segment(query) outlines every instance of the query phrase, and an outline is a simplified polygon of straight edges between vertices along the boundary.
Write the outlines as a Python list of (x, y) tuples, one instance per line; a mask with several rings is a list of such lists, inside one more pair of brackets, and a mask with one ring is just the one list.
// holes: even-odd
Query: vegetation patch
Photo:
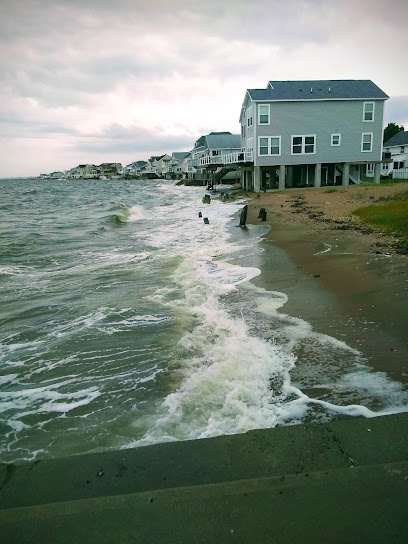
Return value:
[(401, 249), (408, 252), (408, 190), (393, 196), (393, 200), (383, 203), (360, 208), (352, 213), (359, 218), (361, 222), (375, 227), (387, 233), (397, 235), (403, 238), (398, 242)]

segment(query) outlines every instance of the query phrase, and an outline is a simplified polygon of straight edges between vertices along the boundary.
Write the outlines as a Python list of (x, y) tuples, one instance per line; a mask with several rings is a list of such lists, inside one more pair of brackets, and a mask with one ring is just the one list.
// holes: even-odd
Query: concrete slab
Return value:
[(338, 542), (405, 542), (407, 536), (408, 476), (408, 413), (378, 418), (346, 418), (320, 425), (314, 424), (253, 431), (243, 434), (196, 441), (163, 444), (135, 449), (0, 466), (0, 541), (9, 543), (80, 542), (196, 543), (201, 542)]
[(36, 543), (80, 544), (133, 543), (143, 544), (164, 543), (184, 544), (215, 543), (270, 543), (283, 544), (310, 543), (406, 543), (408, 535), (407, 516), (407, 485), (408, 463), (351, 468), (282, 477), (256, 479), (107, 497), (6, 510), (0, 512), (1, 541), (9, 544)]

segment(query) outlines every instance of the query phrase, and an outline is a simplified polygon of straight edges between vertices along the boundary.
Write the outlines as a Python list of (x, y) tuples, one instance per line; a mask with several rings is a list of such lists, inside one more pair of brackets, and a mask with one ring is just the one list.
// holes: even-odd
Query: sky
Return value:
[(240, 132), (239, 115), (246, 88), (265, 88), (269, 80), (370, 79), (391, 97), (386, 103), (385, 123), (394, 122), (408, 129), (408, 72), (405, 67), (408, 44), (408, 0), (267, 0), (0, 0), (0, 177), (34, 176), (57, 170), (66, 170), (82, 163), (120, 162), (124, 165), (136, 160), (146, 160), (152, 155), (190, 150), (199, 137), (212, 131)]

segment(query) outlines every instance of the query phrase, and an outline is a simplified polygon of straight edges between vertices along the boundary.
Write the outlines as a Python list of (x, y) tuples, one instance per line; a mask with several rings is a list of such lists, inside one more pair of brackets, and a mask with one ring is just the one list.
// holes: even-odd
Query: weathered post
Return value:
[(244, 226), (246, 225), (247, 213), (248, 207), (249, 206), (245, 205), (242, 210), (240, 216), (240, 226)]
[(204, 222), (204, 224), (209, 224), (209, 220), (206, 216), (203, 220)]

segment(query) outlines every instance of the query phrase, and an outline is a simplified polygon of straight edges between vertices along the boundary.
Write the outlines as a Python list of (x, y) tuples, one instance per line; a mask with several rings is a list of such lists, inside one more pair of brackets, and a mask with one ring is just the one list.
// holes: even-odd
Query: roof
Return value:
[(188, 156), (189, 154), (189, 152), (173, 152), (172, 154), (172, 158), (176, 160), (181, 160)]
[(241, 149), (241, 135), (234, 135), (229, 132), (213, 132), (206, 136), (207, 145), (209, 149)]
[(408, 131), (401, 131), (395, 135), (382, 145), (384, 147), (407, 145), (408, 143)]
[(195, 148), (197, 148), (203, 146), (205, 142), (205, 135), (203, 135), (195, 142), (194, 147)]
[(252, 100), (283, 100), (326, 100), (330, 99), (334, 100), (351, 99), (378, 99), (385, 100), (389, 98), (381, 89), (370, 80), (312, 80), (308, 81), (269, 81), (266, 89), (247, 89)]

